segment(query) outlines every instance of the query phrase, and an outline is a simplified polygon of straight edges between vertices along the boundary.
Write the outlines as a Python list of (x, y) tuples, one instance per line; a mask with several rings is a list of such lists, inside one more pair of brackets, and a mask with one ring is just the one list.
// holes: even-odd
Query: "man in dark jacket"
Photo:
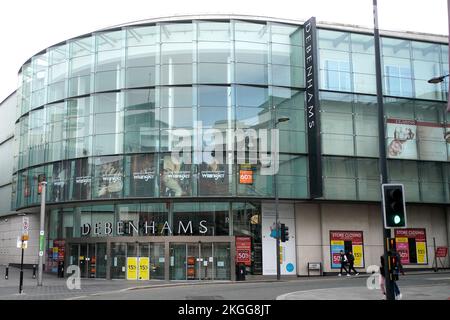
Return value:
[(354, 260), (355, 260), (354, 256), (351, 251), (347, 254), (349, 265), (349, 273), (350, 275), (352, 270), (353, 270), (355, 274), (355, 275), (359, 275), (359, 274), (354, 268)]
[(339, 260), (341, 265), (340, 270), (340, 274), (339, 272), (338, 276), (342, 276), (342, 270), (344, 269), (347, 275), (348, 276), (349, 276), (348, 271), (345, 266), (346, 266), (348, 260), (346, 256), (343, 251), (342, 249), (340, 252), (340, 256)]

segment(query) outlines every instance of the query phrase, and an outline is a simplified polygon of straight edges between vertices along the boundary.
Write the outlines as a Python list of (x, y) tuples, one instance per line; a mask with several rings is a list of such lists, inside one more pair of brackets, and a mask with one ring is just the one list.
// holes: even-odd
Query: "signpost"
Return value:
[(29, 230), (29, 218), (24, 216), (23, 219), (22, 226), (22, 230), (20, 238), (20, 241), (18, 241), (18, 246), (20, 243), (21, 252), (21, 256), (20, 275), (19, 290), (19, 294), (23, 294), (23, 265), (24, 253), (24, 249), (27, 248), (27, 242), (29, 238), (28, 232)]

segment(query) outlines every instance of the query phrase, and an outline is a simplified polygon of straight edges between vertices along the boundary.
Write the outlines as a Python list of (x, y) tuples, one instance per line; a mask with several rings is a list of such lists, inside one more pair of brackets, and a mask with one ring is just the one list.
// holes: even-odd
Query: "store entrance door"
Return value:
[(106, 264), (107, 258), (106, 247), (106, 243), (75, 243), (69, 244), (69, 262), (68, 260), (69, 265), (77, 265), (80, 269), (80, 278), (106, 278)]
[(231, 280), (230, 259), (230, 243), (200, 242), (194, 242), (190, 243), (170, 243), (170, 280)]

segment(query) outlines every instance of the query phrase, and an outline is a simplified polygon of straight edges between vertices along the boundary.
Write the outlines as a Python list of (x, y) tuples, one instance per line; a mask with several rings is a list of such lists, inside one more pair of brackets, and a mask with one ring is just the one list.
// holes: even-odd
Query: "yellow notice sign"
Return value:
[(149, 280), (150, 277), (149, 272), (149, 258), (147, 257), (140, 257), (139, 260), (139, 280)]
[(137, 280), (137, 257), (128, 257), (127, 260), (127, 264), (126, 279), (129, 280)]
[(427, 259), (425, 242), (416, 242), (416, 243), (417, 263), (421, 264), (425, 264), (427, 263)]
[(404, 237), (400, 237), (396, 238), (396, 243), (408, 243), (408, 238)]
[(355, 259), (354, 262), (354, 267), (357, 267), (361, 268), (364, 266), (363, 261), (364, 263), (363, 256), (363, 250), (362, 245), (353, 245), (353, 254)]
[(344, 246), (344, 241), (342, 240), (331, 240), (331, 245), (334, 246), (332, 245), (337, 245)]

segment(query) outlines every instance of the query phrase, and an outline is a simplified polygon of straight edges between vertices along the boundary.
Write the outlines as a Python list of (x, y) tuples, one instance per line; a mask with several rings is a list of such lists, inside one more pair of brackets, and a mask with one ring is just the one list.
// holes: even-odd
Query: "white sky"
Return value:
[[(258, 15), (290, 19), (305, 20), (314, 15), (318, 21), (334, 22), (358, 25), (373, 28), (372, 0), (220, 0), (62, 0), (5, 0), (0, 2), (0, 102), (17, 87), (17, 73), (22, 64), (37, 52), (63, 40), (102, 28), (137, 20), (175, 15), (212, 13), (217, 14), (241, 14)], [(448, 35), (447, 0), (378, 0), (379, 28), (387, 30), (405, 30)]]

